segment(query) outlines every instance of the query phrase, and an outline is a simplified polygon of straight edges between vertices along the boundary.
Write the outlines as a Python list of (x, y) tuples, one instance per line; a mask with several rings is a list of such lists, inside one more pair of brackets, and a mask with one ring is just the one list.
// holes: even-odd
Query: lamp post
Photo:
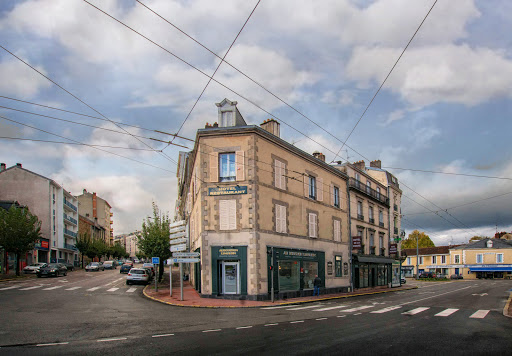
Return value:
[(419, 277), (419, 253), (418, 238), (418, 234), (416, 234), (416, 246), (417, 244), (416, 251), (417, 249), (416, 269), (417, 273), (416, 274), (416, 278), (418, 281)]

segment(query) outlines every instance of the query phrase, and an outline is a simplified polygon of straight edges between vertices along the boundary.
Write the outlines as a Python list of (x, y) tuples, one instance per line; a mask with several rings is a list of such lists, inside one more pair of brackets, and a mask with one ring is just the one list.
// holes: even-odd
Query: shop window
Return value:
[(303, 277), (304, 289), (313, 289), (314, 285), (314, 280), (315, 278), (318, 274), (318, 262), (312, 262), (304, 261), (303, 264)]
[(335, 256), (335, 276), (338, 277), (342, 277), (342, 256)]
[(276, 232), (281, 233), (287, 233), (286, 214), (286, 206), (276, 204), (275, 207), (275, 224)]
[(300, 289), (300, 265), (298, 261), (278, 261), (278, 277), (279, 291), (295, 291)]
[(497, 254), (496, 255), (496, 263), (503, 263), (503, 253), (499, 253)]
[(274, 163), (275, 176), (274, 177), (275, 183), (275, 187), (281, 189), (286, 190), (286, 181), (285, 177), (286, 169), (286, 164), (278, 160), (275, 160)]
[(317, 238), (318, 237), (317, 233), (318, 227), (318, 221), (317, 214), (313, 213), (309, 213), (308, 215), (309, 227), (309, 237), (313, 238)]
[(220, 200), (219, 203), (220, 230), (236, 230), (236, 200)]

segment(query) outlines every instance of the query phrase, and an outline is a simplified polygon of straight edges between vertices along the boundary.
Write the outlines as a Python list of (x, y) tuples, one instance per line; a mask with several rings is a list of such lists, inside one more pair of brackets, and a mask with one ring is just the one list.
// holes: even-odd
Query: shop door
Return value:
[(223, 294), (240, 294), (240, 289), (239, 262), (225, 262), (222, 264)]
[(377, 267), (375, 266), (370, 266), (369, 287), (373, 287), (377, 286)]

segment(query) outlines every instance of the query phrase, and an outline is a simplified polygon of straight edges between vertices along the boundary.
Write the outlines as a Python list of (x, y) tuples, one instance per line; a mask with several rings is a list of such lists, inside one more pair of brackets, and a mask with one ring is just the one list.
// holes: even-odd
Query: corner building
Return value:
[(188, 219), (190, 251), (201, 252), (201, 262), (192, 266), (191, 281), (203, 297), (229, 298), (263, 300), (271, 298), (272, 280), (276, 298), (312, 295), (315, 275), (322, 279), (324, 293), (349, 291), (350, 287), (350, 257), (347, 203), (347, 175), (326, 163), (322, 153), (309, 154), (281, 139), (279, 123), (271, 118), (259, 126), (247, 125), (234, 102), (225, 99), (218, 105), (218, 123), (198, 130), (193, 152), (181, 154), (178, 166), (178, 184), (177, 219)]

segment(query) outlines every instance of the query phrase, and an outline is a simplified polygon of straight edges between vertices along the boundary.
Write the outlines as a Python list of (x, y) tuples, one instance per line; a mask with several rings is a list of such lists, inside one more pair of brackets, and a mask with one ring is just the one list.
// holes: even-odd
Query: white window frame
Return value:
[(458, 255), (454, 255), (454, 263), (456, 264), (460, 264), (460, 255), (456, 254)]
[(422, 265), (423, 263), (423, 256), (420, 256), (419, 259), (419, 263), (417, 264)]
[[(227, 152), (225, 153), (219, 153), (218, 172), (219, 175), (218, 180), (220, 182), (225, 182), (236, 181), (236, 174), (237, 170), (236, 161), (236, 153), (234, 152)], [(223, 171), (223, 157), (225, 157), (226, 156), (230, 157), (226, 160), (228, 167), (227, 171), (228, 175), (230, 173), (235, 174), (231, 176), (232, 175), (223, 176), (224, 172)], [(234, 158), (231, 160), (230, 158)]]
[(437, 256), (433, 255), (435, 256), (432, 256), (432, 264), (436, 264), (437, 262)]
[(309, 227), (308, 230), (308, 234), (310, 238), (317, 238), (318, 236), (318, 217), (316, 213), (309, 213), (308, 216), (308, 222)]
[[(504, 259), (504, 254), (502, 253), (497, 253), (496, 256), (496, 263), (503, 263)], [(502, 256), (501, 257), (499, 260), (498, 256)]]
[(275, 204), (275, 211), (276, 231), (278, 233), (287, 233), (286, 214), (286, 206), (277, 204)]
[[(483, 254), (476, 254), (476, 263), (479, 264), (483, 264)], [(480, 263), (479, 261), (480, 259)]]
[(334, 201), (333, 205), (338, 208), (340, 208), (340, 191), (338, 187), (334, 186), (333, 189)]
[(358, 216), (363, 216), (363, 205), (362, 201), (357, 201), (357, 212)]

